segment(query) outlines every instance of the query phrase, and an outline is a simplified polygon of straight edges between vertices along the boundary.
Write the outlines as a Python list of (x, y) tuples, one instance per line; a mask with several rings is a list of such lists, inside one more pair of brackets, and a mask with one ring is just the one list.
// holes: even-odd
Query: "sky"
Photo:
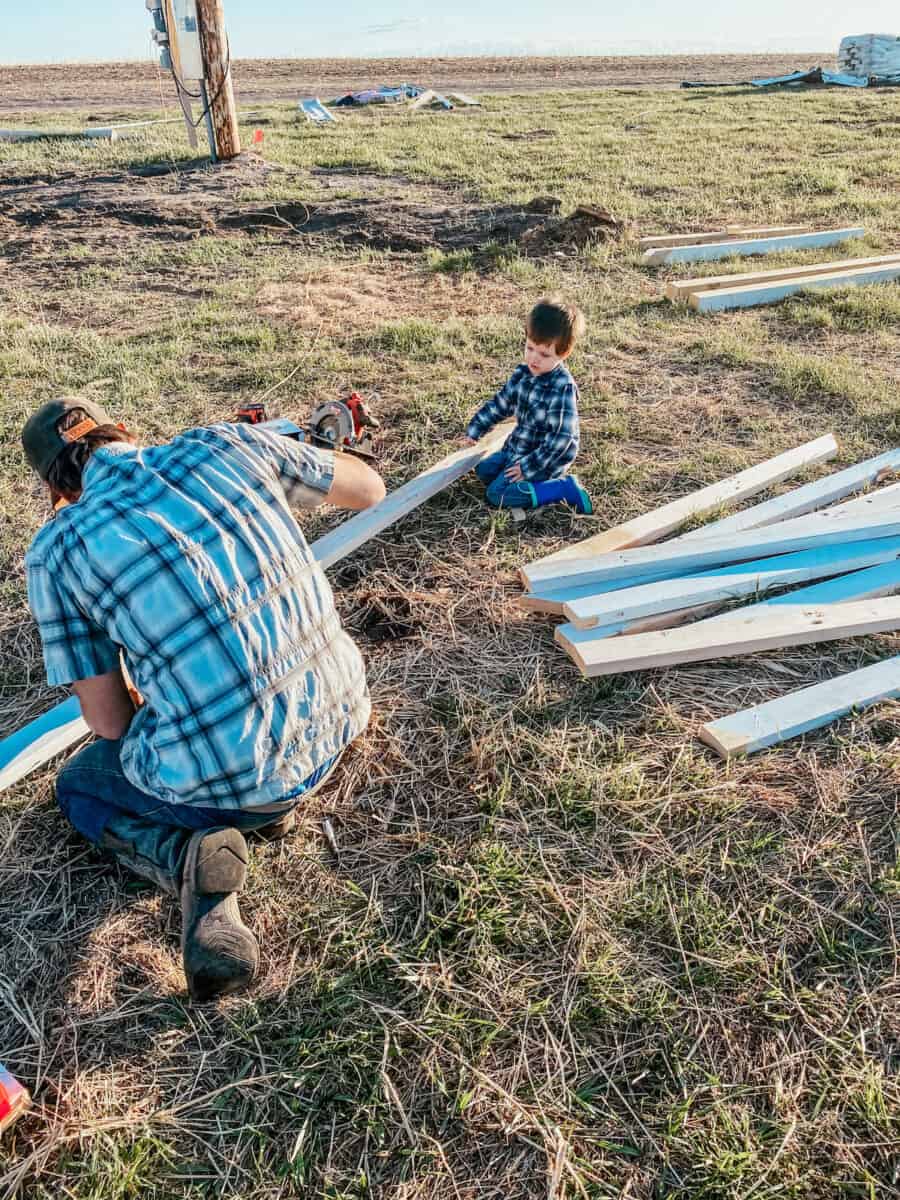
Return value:
[[(733, 0), (712, 4), (707, 0), (573, 0), (454, 0), (447, 4), (415, 0), (382, 0), (377, 10), (370, 0), (351, 0), (319, 5), (296, 0), (223, 0), (226, 20), (234, 57), (368, 57), (471, 54), (625, 54), (835, 51), (842, 36), (870, 32), (900, 34), (900, 5), (894, 0), (769, 0)], [(4, 10), (0, 61), (4, 63), (130, 60), (151, 58), (150, 17), (143, 0), (44, 0), (39, 5), (22, 0), (2, 0)]]

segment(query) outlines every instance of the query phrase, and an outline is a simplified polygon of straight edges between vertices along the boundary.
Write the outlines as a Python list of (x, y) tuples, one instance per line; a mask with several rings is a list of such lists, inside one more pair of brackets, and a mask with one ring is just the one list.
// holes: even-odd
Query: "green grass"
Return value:
[[(900, 882), (896, 804), (900, 709), (890, 704), (745, 763), (720, 764), (693, 737), (701, 720), (881, 658), (895, 646), (889, 637), (641, 675), (581, 681), (554, 646), (549, 623), (515, 609), (518, 564), (833, 429), (845, 464), (898, 442), (898, 286), (805, 296), (762, 310), (704, 316), (659, 299), (667, 269), (644, 269), (631, 239), (568, 257), (529, 258), (503, 243), (400, 254), (296, 236), (290, 229), (180, 236), (95, 219), (31, 229), (0, 216), (0, 412), (0, 628), (4, 657), (0, 705), (5, 733), (59, 698), (44, 686), (39, 644), (26, 607), (22, 556), (47, 512), (22, 463), (17, 432), (33, 405), (63, 390), (99, 398), (150, 441), (231, 413), (265, 391), (286, 416), (302, 416), (345, 384), (380, 391), (383, 472), (396, 486), (450, 449), (469, 414), (517, 362), (522, 317), (541, 292), (561, 289), (583, 305), (589, 328), (571, 363), (581, 389), (584, 447), (578, 471), (595, 496), (594, 519), (548, 510), (521, 527), (485, 508), (479, 484), (468, 478), (330, 572), (342, 617), (366, 656), (376, 715), (333, 788), (311, 802), (289, 841), (255, 849), (244, 911), (262, 941), (262, 977), (250, 993), (207, 1011), (187, 1005), (177, 952), (178, 912), (86, 850), (53, 807), (51, 770), (5, 793), (0, 819), (7, 864), (0, 908), (6, 934), (0, 1033), (4, 1061), (35, 1089), (38, 1107), (0, 1146), (2, 1187), (43, 1198), (306, 1200), (577, 1200), (887, 1200), (898, 1193), (895, 946)], [(900, 249), (898, 93), (716, 93), (606, 91), (490, 97), (483, 110), (414, 115), (397, 109), (344, 114), (337, 128), (313, 130), (284, 105), (266, 108), (264, 154), (288, 170), (247, 184), (242, 201), (257, 206), (398, 194), (405, 203), (484, 207), (545, 195), (606, 206), (641, 232), (711, 228), (725, 223), (866, 225), (866, 239), (836, 257)], [(87, 176), (190, 155), (176, 125), (129, 142), (3, 146), (5, 176)], [(673, 278), (743, 268), (731, 263), (671, 268)], [(339, 519), (321, 512), (302, 518), (311, 538)], [(369, 637), (372, 620), (404, 628), (396, 640)], [(537, 127), (555, 134), (532, 144), (503, 137)], [(320, 836), (325, 814), (337, 830), (337, 860)], [(348, 171), (330, 191), (313, 167)], [(801, 264), (822, 255), (784, 254), (764, 265)], [(78, 118), (31, 114), (34, 124), (75, 125)]]

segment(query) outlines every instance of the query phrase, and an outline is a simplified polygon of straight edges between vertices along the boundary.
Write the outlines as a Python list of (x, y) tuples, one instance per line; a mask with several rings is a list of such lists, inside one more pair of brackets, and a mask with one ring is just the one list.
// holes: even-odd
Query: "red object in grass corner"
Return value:
[(27, 1090), (0, 1064), (0, 1133), (13, 1123), (30, 1105), (30, 1096)]
[(263, 130), (258, 128), (254, 130), (253, 139), (253, 144), (258, 144), (262, 143), (264, 139), (264, 135)]

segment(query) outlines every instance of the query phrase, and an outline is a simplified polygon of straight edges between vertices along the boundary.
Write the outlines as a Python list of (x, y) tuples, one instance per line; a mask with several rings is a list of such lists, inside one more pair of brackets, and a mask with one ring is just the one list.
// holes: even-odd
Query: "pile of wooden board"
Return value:
[(772, 303), (802, 291), (889, 282), (900, 278), (900, 252), (878, 256), (844, 260), (798, 267), (670, 281), (665, 285), (665, 295), (672, 301), (685, 301), (701, 312), (716, 311)]
[(728, 228), (724, 234), (718, 232), (682, 235), (652, 235), (639, 239), (643, 263), (650, 266), (681, 262), (711, 261), (738, 255), (746, 256), (761, 255), (792, 250), (817, 249), (831, 246), (864, 236), (863, 227), (850, 227), (831, 230), (810, 230), (804, 226), (784, 226), (755, 229)]
[[(759, 651), (900, 629), (900, 527), (900, 484), (887, 485), (848, 500), (900, 470), (900, 447), (792, 490), (659, 545), (651, 546), (691, 520), (740, 502), (838, 453), (835, 439), (829, 434), (531, 564), (520, 571), (529, 593), (521, 600), (528, 609), (564, 615), (568, 621), (556, 629), (556, 640), (588, 677), (743, 655)], [(900, 657), (705, 726), (700, 736), (724, 755), (752, 751), (818, 727), (854, 709), (900, 693)], [(710, 615), (737, 599), (744, 606)], [(774, 598), (759, 597), (776, 589)]]

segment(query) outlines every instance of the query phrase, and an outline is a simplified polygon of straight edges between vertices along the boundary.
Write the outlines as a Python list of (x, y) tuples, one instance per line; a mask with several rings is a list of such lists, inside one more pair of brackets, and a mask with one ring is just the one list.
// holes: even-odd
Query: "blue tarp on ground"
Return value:
[(857, 76), (839, 72), (830, 72), (816, 67), (808, 70), (800, 70), (780, 76), (727, 83), (708, 81), (682, 81), (681, 88), (703, 88), (752, 86), (758, 88), (781, 86), (819, 85), (819, 84), (860, 88), (879, 85), (888, 85), (900, 83), (900, 77), (875, 77)]
[(394, 103), (409, 99), (413, 99), (421, 94), (425, 90), (417, 85), (405, 83), (400, 85), (385, 85), (356, 92), (349, 92), (329, 102), (334, 106), (346, 106), (365, 105), (375, 103)]

